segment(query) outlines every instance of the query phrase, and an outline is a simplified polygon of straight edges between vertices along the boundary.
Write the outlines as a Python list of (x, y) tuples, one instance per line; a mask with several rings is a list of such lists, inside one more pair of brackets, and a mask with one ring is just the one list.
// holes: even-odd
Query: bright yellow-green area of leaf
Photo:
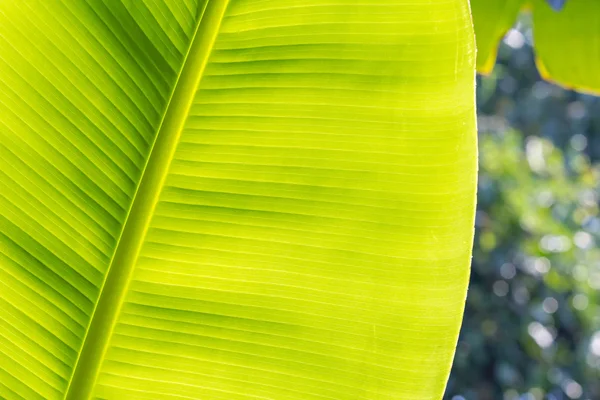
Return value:
[(474, 91), (475, 48), (467, 1), (348, 0), (112, 1), (37, 1), (0, 3), (0, 399), (440, 399), (451, 365), (465, 300), (473, 228), (476, 170)]
[(482, 74), (489, 74), (493, 69), (496, 61), (498, 45), (506, 33), (513, 25), (522, 7), (524, 0), (470, 0), (477, 47), (477, 71)]
[(477, 43), (477, 71), (483, 74), (491, 73), (495, 63), (497, 47), (501, 39), (514, 23), (521, 5), (533, 13), (533, 33), (536, 61), (540, 74), (546, 79), (571, 89), (600, 94), (600, 21), (600, 2), (593, 0), (567, 0), (565, 7), (559, 11), (553, 10), (545, 0), (471, 0), (472, 11)]

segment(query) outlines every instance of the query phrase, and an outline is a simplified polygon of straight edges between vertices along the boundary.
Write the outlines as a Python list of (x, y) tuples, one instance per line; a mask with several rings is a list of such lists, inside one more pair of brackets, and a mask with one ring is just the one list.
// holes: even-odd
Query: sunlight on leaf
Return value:
[(0, 2), (0, 398), (13, 399), (358, 399), (440, 399), (449, 373), (464, 306), (473, 233), (476, 171), (476, 138), (474, 96), (474, 41), (467, 0), (433, 0), (428, 2), (335, 0), (128, 1), (92, 2)]

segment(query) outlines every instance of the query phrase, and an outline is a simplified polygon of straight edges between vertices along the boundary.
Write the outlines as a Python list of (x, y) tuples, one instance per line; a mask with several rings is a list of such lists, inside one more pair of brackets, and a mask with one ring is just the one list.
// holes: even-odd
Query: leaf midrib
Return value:
[(186, 120), (220, 27), (229, 0), (208, 0), (200, 16), (189, 48), (164, 115), (154, 143), (112, 258), (94, 311), (84, 338), (83, 344), (64, 398), (68, 400), (81, 400), (90, 398), (127, 291), (132, 274), (163, 186)]

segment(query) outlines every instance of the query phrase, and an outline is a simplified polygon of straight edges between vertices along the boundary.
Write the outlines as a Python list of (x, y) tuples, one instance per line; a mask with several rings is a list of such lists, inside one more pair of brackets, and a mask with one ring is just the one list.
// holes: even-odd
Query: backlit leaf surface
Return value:
[(468, 5), (464, 0), (403, 1), (307, 0), (155, 1), (0, 1), (0, 398), (17, 399), (440, 399), (449, 371), (464, 305), (471, 245), (475, 190), (474, 45)]

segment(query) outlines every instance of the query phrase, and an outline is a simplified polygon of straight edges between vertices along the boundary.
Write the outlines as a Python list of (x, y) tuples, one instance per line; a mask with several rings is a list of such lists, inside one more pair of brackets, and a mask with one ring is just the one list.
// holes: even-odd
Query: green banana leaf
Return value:
[(521, 9), (531, 11), (533, 18), (533, 36), (538, 70), (543, 78), (568, 88), (584, 92), (600, 94), (600, 48), (600, 2), (593, 0), (572, 0), (564, 2), (564, 8), (554, 9), (547, 0), (471, 0), (474, 28), (477, 41), (477, 71), (482, 74), (489, 74), (493, 69), (496, 58), (498, 44), (505, 34), (513, 25)]
[(0, 2), (0, 399), (440, 399), (450, 368), (464, 306), (473, 231), (476, 171), (476, 142), (474, 100), (474, 42), (468, 0), (405, 1), (401, 0), (198, 0), (31, 0)]
[(568, 1), (563, 10), (557, 12), (553, 10), (540, 0), (535, 0), (534, 5), (533, 21), (535, 36), (536, 56), (536, 62), (541, 75), (546, 79), (575, 90), (600, 94), (600, 1)]
[(482, 74), (488, 74), (492, 72), (497, 58), (497, 50), (499, 43), (503, 38), (508, 30), (512, 27), (523, 5), (523, 0), (470, 0), (471, 4), (473, 21), (477, 45), (477, 71)]

